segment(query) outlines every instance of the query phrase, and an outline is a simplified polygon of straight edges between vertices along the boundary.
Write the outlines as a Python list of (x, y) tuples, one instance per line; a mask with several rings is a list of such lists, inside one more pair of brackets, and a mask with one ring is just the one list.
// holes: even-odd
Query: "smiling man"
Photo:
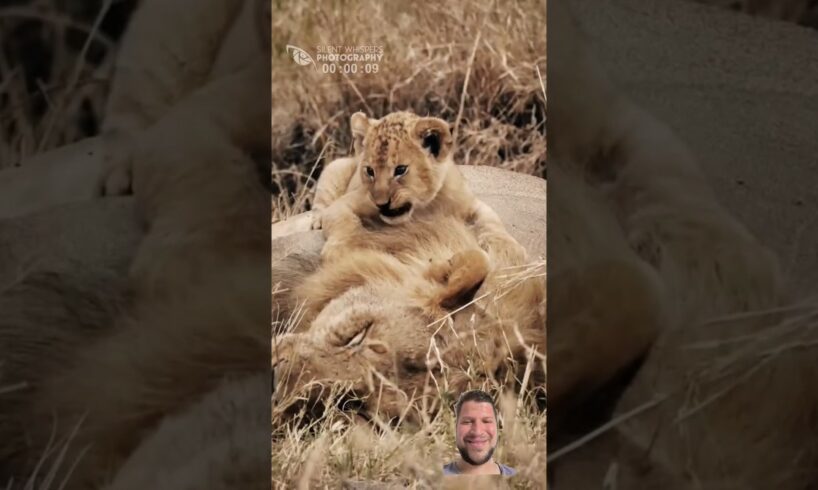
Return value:
[(497, 444), (498, 434), (497, 412), (492, 397), (485, 392), (478, 390), (472, 390), (462, 394), (456, 404), (455, 441), (461, 457), (457, 460), (443, 466), (444, 475), (496, 475), (513, 476), (517, 471), (512, 468), (494, 461), (493, 456)]

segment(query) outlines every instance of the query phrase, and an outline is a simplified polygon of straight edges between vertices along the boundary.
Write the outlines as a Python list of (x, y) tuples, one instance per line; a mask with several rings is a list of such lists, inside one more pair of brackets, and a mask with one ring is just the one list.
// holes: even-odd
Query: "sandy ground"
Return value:
[(624, 0), (601, 2), (573, 0), (573, 9), (608, 72), (637, 102), (671, 126), (691, 146), (723, 203), (757, 236), (780, 255), (783, 267), (791, 274), (793, 287), (817, 292), (818, 266), (818, 156), (818, 32), (797, 25), (749, 16), (688, 2)]

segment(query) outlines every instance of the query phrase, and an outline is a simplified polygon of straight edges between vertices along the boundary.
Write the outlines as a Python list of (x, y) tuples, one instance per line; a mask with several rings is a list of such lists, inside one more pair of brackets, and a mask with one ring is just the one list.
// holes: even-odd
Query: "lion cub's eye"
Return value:
[(374, 178), (375, 174), (375, 172), (373, 168), (368, 166), (364, 168), (366, 173), (370, 178)]
[(400, 165), (395, 168), (394, 172), (394, 176), (398, 177), (403, 175), (407, 172), (408, 168), (406, 165)]

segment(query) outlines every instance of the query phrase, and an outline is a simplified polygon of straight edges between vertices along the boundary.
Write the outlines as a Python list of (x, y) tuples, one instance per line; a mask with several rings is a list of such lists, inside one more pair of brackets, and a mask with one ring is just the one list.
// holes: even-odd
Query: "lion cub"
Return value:
[[(507, 235), (504, 225), (495, 212), (475, 197), (452, 159), (454, 144), (448, 123), (438, 118), (418, 116), (409, 112), (395, 112), (378, 119), (371, 119), (359, 112), (351, 116), (350, 122), (353, 138), (354, 156), (335, 160), (326, 167), (318, 181), (313, 207), (315, 214), (312, 228), (322, 228), (328, 241), (322, 254), (325, 261), (332, 260), (332, 255), (358, 248), (370, 249), (379, 247), (380, 240), (373, 243), (366, 230), (385, 232), (391, 228), (408, 226), (409, 222), (436, 221), (444, 216), (493, 232), (486, 236)], [(414, 255), (417, 247), (409, 243), (394, 242), (386, 253)], [(490, 244), (483, 242), (479, 245), (485, 252)]]
[[(328, 165), (319, 178), (313, 208), (321, 217), (331, 205), (347, 207), (362, 219), (395, 225), (407, 222), (412, 216), (421, 217), (438, 212), (465, 218), (475, 211), (476, 200), (453, 161), (453, 140), (448, 123), (438, 118), (418, 116), (409, 112), (394, 112), (380, 119), (371, 119), (359, 112), (352, 115), (350, 121), (353, 138), (354, 156), (335, 160)], [(316, 218), (315, 227), (322, 227), (323, 218)]]

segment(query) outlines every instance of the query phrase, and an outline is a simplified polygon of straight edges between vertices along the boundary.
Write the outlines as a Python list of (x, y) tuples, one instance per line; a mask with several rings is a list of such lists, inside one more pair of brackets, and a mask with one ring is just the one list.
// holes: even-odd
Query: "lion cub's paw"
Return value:
[(323, 217), (323, 213), (321, 209), (312, 209), (312, 215), (310, 229), (313, 230), (321, 230), (323, 226)]
[(106, 134), (102, 137), (103, 153), (103, 167), (97, 182), (98, 194), (102, 196), (114, 196), (129, 195), (133, 193), (132, 182), (133, 181), (132, 138), (129, 134), (118, 132)]
[(312, 223), (315, 229), (321, 229), (327, 239), (330, 235), (345, 236), (355, 235), (361, 222), (360, 218), (356, 213), (356, 205), (350, 196), (342, 200), (337, 201), (328, 207), (319, 209)]
[(430, 265), (425, 274), (427, 278), (440, 283), (444, 285), (439, 294), (436, 302), (445, 308), (451, 308), (459, 304), (464, 304), (471, 300), (484, 281), (490, 270), (490, 266), (487, 254), (481, 250), (475, 250), (459, 252), (451, 257), (448, 261), (434, 263)]
[(471, 204), (468, 215), (467, 222), (480, 226), (487, 226), (491, 225), (502, 224), (502, 222), (495, 210), (484, 202), (476, 198)]

